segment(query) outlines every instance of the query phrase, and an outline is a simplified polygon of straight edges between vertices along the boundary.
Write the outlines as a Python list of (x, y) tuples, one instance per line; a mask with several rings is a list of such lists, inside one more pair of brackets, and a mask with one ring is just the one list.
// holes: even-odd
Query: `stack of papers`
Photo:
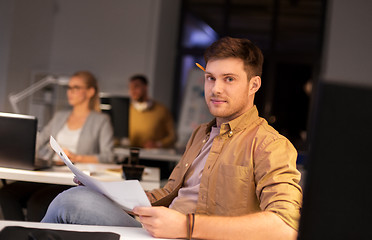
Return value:
[(70, 160), (56, 141), (51, 135), (50, 140), (50, 144), (52, 148), (57, 154), (61, 159), (75, 175), (77, 180), (81, 182), (85, 186), (93, 190), (102, 194), (110, 199), (127, 211), (132, 211), (134, 207), (141, 206), (152, 206), (138, 180), (131, 180), (111, 182), (103, 182), (95, 179), (86, 174), (77, 168)]

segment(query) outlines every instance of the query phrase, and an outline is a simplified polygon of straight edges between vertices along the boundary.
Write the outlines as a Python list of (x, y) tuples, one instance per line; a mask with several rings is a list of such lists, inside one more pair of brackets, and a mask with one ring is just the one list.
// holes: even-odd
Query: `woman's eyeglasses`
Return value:
[(67, 91), (73, 91), (71, 92), (79, 91), (83, 89), (88, 89), (86, 87), (80, 86), (67, 86)]

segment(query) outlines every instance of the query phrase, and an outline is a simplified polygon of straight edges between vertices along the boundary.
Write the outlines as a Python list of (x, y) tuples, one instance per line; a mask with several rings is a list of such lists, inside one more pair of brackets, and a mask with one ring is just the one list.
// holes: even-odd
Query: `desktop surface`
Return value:
[[(149, 149), (142, 148), (140, 149), (139, 158), (142, 159), (151, 160), (164, 161), (175, 162), (177, 163), (182, 158), (182, 154), (176, 153), (178, 152), (174, 149), (163, 149), (159, 148)], [(114, 150), (115, 155), (120, 158), (129, 157), (130, 154), (129, 147), (115, 147)]]
[[(19, 169), (9, 168), (0, 167), (0, 178), (3, 179), (22, 181), (46, 183), (55, 184), (70, 185), (72, 186), (76, 185), (73, 181), (74, 174), (69, 170), (67, 166), (54, 166), (54, 167), (47, 169), (36, 171)], [(84, 172), (101, 181), (123, 181), (121, 170), (121, 166), (114, 164), (100, 164), (76, 164), (77, 167)], [(160, 187), (160, 169), (158, 168), (146, 167), (143, 174), (142, 179), (140, 183), (144, 190), (150, 190)]]

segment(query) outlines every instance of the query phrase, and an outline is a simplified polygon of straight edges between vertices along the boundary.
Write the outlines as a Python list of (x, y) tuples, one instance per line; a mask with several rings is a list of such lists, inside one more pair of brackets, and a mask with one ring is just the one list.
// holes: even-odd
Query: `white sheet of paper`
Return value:
[(50, 135), (50, 144), (52, 148), (62, 160), (69, 168), (75, 175), (78, 180), (84, 185), (89, 188), (104, 195), (118, 204), (125, 210), (132, 211), (134, 207), (139, 206), (151, 206), (150, 202), (147, 197), (143, 189), (138, 180), (133, 180), (110, 182), (103, 182), (95, 179), (84, 173), (77, 168), (73, 164), (53, 137)]

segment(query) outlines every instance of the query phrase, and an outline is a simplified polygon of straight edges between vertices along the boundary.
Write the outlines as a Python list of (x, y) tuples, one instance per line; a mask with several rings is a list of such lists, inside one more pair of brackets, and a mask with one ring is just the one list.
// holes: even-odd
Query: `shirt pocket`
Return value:
[(247, 207), (249, 200), (250, 193), (249, 193), (253, 183), (250, 179), (251, 174), (248, 167), (232, 165), (220, 164), (218, 171), (218, 175), (216, 183), (216, 196), (215, 200), (216, 206), (216, 211), (219, 213), (224, 213), (221, 215), (240, 215), (245, 213), (248, 211)]

